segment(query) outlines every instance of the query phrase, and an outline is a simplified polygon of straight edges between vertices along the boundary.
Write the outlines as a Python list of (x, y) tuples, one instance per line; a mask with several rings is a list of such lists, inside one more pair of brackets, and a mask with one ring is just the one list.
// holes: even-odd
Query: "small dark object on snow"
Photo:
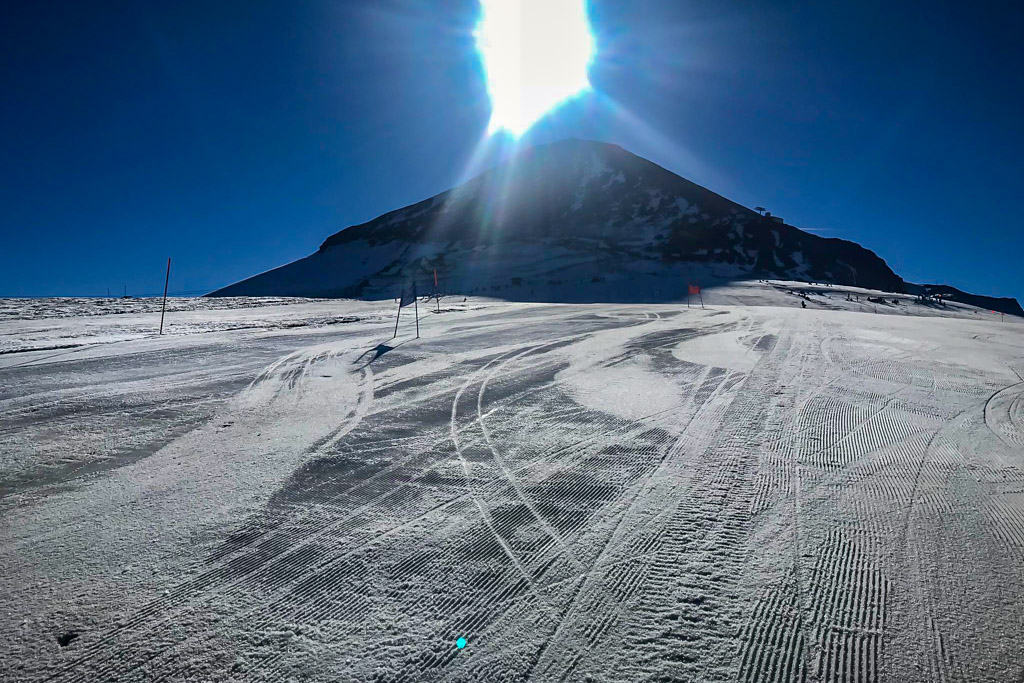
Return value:
[(64, 633), (57, 636), (57, 641), (60, 647), (66, 647), (74, 640), (80, 635), (74, 631), (68, 631)]
[(801, 301), (801, 307), (805, 309), (806, 309), (806, 303), (803, 301)]

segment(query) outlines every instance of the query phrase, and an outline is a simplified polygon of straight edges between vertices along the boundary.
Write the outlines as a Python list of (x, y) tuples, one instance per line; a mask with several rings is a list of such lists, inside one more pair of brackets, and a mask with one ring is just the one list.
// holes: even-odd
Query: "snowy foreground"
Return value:
[(706, 292), (707, 310), (679, 305), (553, 305), (446, 299), (439, 314), (420, 304), (422, 339), (413, 339), (412, 309), (405, 309), (399, 339), (392, 341), (393, 303), (177, 300), (164, 337), (155, 336), (160, 311), (148, 301), (100, 316), (87, 303), (5, 302), (0, 312), (0, 681), (234, 680), (398, 681), (1018, 681), (1024, 667), (1024, 323), (966, 307), (850, 302), (839, 288), (797, 299), (798, 285), (747, 283)]

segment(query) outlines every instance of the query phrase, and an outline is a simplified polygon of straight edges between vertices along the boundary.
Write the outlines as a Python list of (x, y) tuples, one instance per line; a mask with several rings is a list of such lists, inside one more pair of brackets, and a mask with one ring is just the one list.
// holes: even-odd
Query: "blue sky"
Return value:
[[(329, 234), (447, 189), (464, 177), (478, 144), (493, 161), (502, 141), (484, 142), (490, 107), (472, 34), (478, 11), (476, 0), (416, 0), (244, 2), (51, 2), (42, 0), (9, 5), (0, 26), (0, 149), (2, 153), (0, 295), (94, 294), (159, 292), (167, 256), (174, 257), (171, 292), (209, 290), (311, 253)], [(796, 226), (858, 242), (882, 255), (899, 274), (912, 281), (946, 283), (979, 293), (1024, 298), (1022, 207), (1024, 139), (1024, 11), (993, 2), (945, 3), (860, 1), (839, 3), (655, 0), (591, 0), (590, 9), (599, 52), (590, 74), (594, 89), (543, 120), (525, 137), (528, 143), (573, 136), (612, 141), (740, 203), (767, 207)]]

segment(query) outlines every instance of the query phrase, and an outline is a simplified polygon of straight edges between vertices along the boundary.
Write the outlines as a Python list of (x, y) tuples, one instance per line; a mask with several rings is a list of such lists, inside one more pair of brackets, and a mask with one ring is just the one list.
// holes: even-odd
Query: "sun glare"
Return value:
[(503, 129), (515, 136), (521, 135), (546, 113), (565, 100), (590, 88), (588, 69), (594, 54), (594, 42), (587, 15), (587, 0), (481, 0), (481, 18), (476, 30), (477, 47), (481, 55), (492, 105), (492, 112), (489, 129), (492, 133)]

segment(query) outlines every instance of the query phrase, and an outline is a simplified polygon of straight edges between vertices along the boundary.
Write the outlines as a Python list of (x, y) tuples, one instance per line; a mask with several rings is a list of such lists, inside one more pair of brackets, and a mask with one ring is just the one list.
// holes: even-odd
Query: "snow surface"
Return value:
[(419, 305), (421, 338), (414, 339), (413, 310), (404, 309), (399, 337), (392, 341), (394, 304), (347, 301), (257, 301), (220, 306), (200, 300), (176, 300), (164, 337), (155, 335), (160, 311), (143, 299), (115, 315), (92, 315), (89, 303), (4, 302), (0, 362), (0, 629), (0, 679), (5, 681), (210, 680), (405, 681), (1018, 681), (1024, 656), (1024, 324), (961, 305), (866, 302), (882, 293), (787, 282), (745, 282), (704, 289), (705, 309), (679, 304), (530, 304), (461, 296)]
[(706, 334), (682, 341), (673, 348), (673, 355), (682, 361), (707, 364), (711, 358), (716, 366), (732, 370), (749, 371), (755, 367), (760, 356), (747, 334), (741, 331), (726, 332)]

